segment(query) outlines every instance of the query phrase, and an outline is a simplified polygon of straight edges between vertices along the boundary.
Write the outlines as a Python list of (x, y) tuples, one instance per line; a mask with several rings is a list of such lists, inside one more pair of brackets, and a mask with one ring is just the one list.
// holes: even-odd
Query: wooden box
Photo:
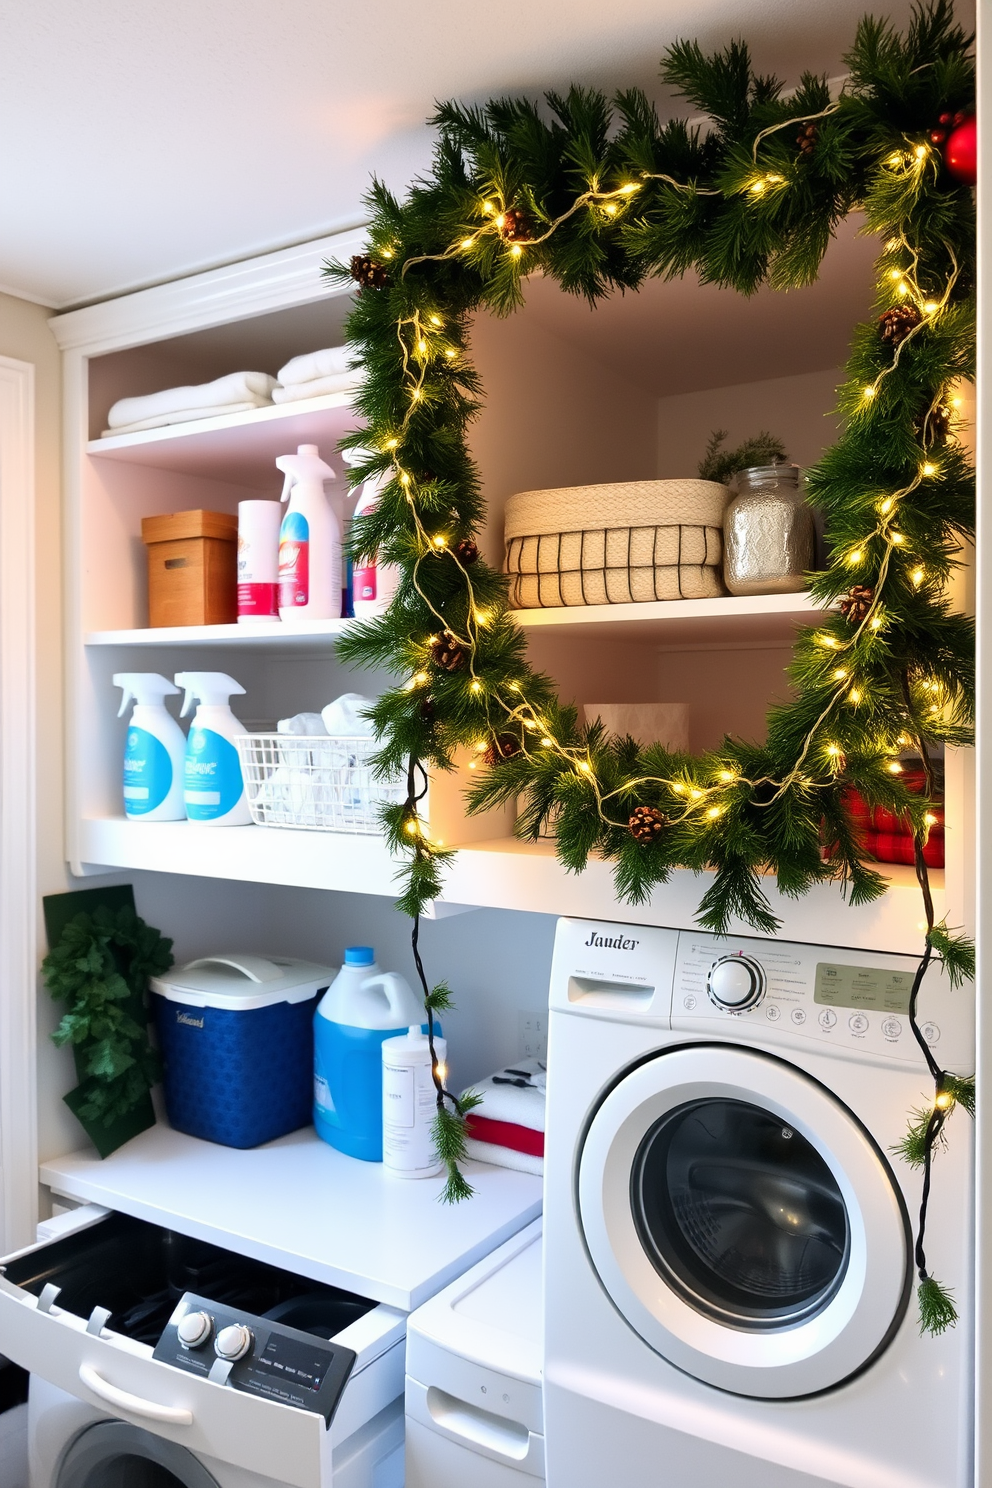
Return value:
[(190, 510), (142, 519), (142, 538), (147, 547), (149, 622), (150, 627), (225, 624), (237, 620), (237, 515), (203, 510)]

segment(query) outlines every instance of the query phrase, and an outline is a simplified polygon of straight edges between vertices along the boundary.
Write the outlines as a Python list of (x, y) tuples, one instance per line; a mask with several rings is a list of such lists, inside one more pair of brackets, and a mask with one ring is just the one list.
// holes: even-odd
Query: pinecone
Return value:
[(426, 697), (419, 703), (419, 713), (423, 722), (429, 725), (433, 724), (436, 718), (437, 710), (434, 702), (430, 697)]
[(916, 307), (910, 304), (903, 304), (892, 307), (878, 318), (883, 342), (897, 347), (915, 327), (920, 324), (922, 317)]
[(446, 629), (433, 640), (430, 648), (433, 661), (439, 667), (451, 673), (455, 673), (463, 669), (468, 664), (468, 651), (451, 631)]
[(851, 625), (856, 626), (862, 624), (868, 614), (874, 599), (874, 592), (871, 587), (860, 585), (854, 585), (851, 589), (845, 599), (841, 601), (839, 608), (841, 613)]
[(800, 129), (796, 142), (799, 149), (805, 156), (813, 153), (818, 139), (818, 126), (814, 123), (808, 123)]
[(378, 289), (385, 287), (388, 282), (388, 271), (385, 266), (377, 263), (370, 257), (366, 255), (354, 255), (350, 261), (350, 270), (352, 278), (363, 287)]
[(499, 228), (500, 234), (504, 241), (511, 243), (530, 237), (530, 230), (528, 221), (523, 212), (516, 208), (508, 208), (502, 214), (502, 223)]
[(457, 542), (454, 548), (454, 552), (460, 563), (465, 566), (469, 566), (475, 563), (479, 556), (479, 550), (475, 541), (470, 538), (463, 538)]
[(647, 806), (637, 806), (628, 820), (628, 829), (639, 844), (646, 845), (656, 841), (662, 836), (668, 824), (668, 818), (658, 808)]
[(490, 741), (486, 749), (484, 757), (487, 765), (491, 767), (511, 758), (520, 752), (521, 745), (519, 739), (511, 733), (503, 732)]
[(928, 447), (944, 445), (950, 431), (951, 411), (946, 405), (937, 405), (918, 415), (913, 421), (913, 427), (918, 439)]

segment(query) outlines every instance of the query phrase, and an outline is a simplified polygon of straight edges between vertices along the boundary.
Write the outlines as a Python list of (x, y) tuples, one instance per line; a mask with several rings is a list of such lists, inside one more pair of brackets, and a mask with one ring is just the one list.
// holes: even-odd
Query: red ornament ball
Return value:
[(944, 160), (948, 170), (960, 183), (973, 186), (977, 181), (977, 127), (975, 117), (965, 119), (950, 132), (944, 150)]

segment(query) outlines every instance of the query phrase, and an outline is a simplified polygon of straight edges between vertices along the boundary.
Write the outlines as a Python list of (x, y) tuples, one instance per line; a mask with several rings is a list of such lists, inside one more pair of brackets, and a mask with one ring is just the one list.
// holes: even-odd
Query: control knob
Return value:
[(180, 1320), (177, 1326), (177, 1336), (180, 1343), (184, 1348), (195, 1348), (201, 1346), (210, 1336), (213, 1326), (213, 1319), (205, 1311), (192, 1311), (186, 1313)]
[(759, 1003), (765, 993), (765, 977), (760, 963), (748, 956), (726, 956), (714, 961), (707, 976), (707, 992), (711, 999), (718, 1007), (734, 1012), (746, 1010)]
[(220, 1359), (231, 1362), (236, 1362), (250, 1352), (254, 1341), (251, 1330), (244, 1324), (232, 1324), (224, 1328), (219, 1332), (215, 1341), (215, 1352)]

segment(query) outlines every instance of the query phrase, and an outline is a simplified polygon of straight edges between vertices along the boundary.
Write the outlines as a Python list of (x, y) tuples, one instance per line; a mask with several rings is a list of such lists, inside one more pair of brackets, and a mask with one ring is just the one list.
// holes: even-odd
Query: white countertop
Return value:
[(416, 1307), (542, 1213), (542, 1183), (540, 1178), (487, 1164), (468, 1162), (464, 1171), (477, 1192), (469, 1201), (449, 1207), (438, 1202), (444, 1179), (403, 1180), (389, 1175), (381, 1164), (360, 1162), (337, 1152), (307, 1128), (256, 1149), (238, 1150), (184, 1136), (160, 1122), (102, 1161), (91, 1148), (41, 1164), (39, 1180), (60, 1195), (118, 1210), (408, 1311)]

